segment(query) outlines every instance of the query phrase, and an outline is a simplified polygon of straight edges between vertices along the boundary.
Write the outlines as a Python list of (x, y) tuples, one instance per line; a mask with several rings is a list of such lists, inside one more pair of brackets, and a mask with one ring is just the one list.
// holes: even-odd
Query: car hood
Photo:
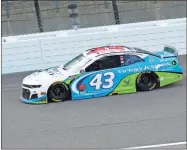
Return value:
[(50, 68), (43, 70), (35, 72), (29, 75), (23, 79), (23, 84), (30, 85), (40, 85), (51, 84), (53, 82), (58, 81), (62, 81), (68, 77), (69, 75), (69, 73), (63, 69), (59, 67), (54, 67)]

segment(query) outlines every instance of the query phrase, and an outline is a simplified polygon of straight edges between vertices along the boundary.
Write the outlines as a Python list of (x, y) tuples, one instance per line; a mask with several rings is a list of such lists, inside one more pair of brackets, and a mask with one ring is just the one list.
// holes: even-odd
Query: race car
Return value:
[(156, 52), (151, 52), (140, 48), (118, 45), (116, 46), (106, 46), (93, 48), (85, 51), (63, 65), (49, 68), (47, 69), (38, 71), (31, 74), (24, 78), (22, 82), (22, 93), (20, 99), (22, 102), (32, 104), (44, 104), (52, 102), (60, 102), (68, 100), (75, 100), (88, 99), (107, 96), (120, 94), (133, 93), (139, 91), (148, 91), (179, 81), (183, 79), (183, 69), (180, 65), (176, 49), (170, 46), (165, 46), (163, 50)]

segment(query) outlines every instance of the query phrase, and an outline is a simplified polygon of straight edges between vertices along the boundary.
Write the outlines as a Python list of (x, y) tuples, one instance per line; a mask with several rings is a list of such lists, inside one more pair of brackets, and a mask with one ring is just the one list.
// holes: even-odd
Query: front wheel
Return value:
[(48, 101), (51, 102), (61, 102), (67, 100), (70, 92), (68, 86), (64, 83), (58, 83), (60, 82), (52, 84), (48, 91)]
[(155, 89), (158, 85), (158, 80), (157, 76), (153, 73), (144, 73), (140, 74), (137, 78), (137, 82), (136, 80), (137, 84), (137, 89), (140, 91), (149, 91)]

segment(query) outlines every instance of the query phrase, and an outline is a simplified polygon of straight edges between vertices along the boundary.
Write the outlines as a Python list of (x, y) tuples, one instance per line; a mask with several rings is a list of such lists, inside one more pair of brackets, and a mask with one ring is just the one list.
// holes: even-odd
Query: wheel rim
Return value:
[(66, 92), (65, 88), (61, 85), (57, 85), (52, 89), (52, 93), (53, 97), (57, 99), (61, 99), (65, 96)]
[(152, 79), (151, 76), (145, 75), (144, 74), (141, 78), (141, 84), (146, 85), (144, 86), (148, 86), (152, 85), (153, 81), (152, 83)]

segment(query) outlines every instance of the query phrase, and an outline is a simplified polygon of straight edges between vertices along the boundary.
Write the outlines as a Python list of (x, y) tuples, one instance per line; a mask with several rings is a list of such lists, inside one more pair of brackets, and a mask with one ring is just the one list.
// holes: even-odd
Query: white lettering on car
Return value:
[(124, 73), (135, 72), (148, 71), (152, 69), (159, 69), (161, 67), (171, 66), (171, 64), (170, 63), (166, 63), (164, 64), (150, 65), (145, 66), (141, 68), (140, 67), (132, 68), (124, 69), (120, 70), (119, 68), (118, 73)]

